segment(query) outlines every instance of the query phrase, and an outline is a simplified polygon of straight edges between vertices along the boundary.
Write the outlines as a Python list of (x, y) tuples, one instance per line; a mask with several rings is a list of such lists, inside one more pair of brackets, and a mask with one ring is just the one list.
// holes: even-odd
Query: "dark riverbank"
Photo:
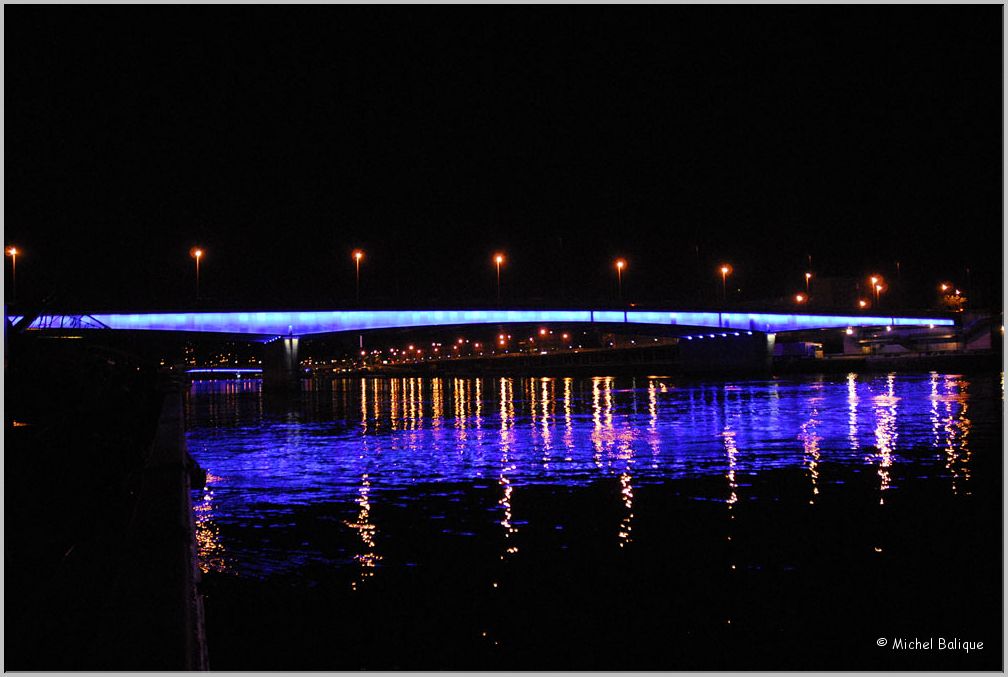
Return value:
[(73, 341), (37, 340), (33, 337), (10, 337), (5, 383), (5, 670), (176, 670), (205, 668), (200, 612), (195, 591), (188, 464), (181, 432), (179, 385), (163, 381), (145, 361), (124, 352)]

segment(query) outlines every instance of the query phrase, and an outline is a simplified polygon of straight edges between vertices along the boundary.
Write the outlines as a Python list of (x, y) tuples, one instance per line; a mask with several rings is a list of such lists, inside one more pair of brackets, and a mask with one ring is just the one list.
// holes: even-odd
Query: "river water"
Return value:
[[(186, 396), (187, 440), (191, 454), (208, 470), (207, 487), (193, 495), (212, 669), (921, 669), (997, 669), (1001, 667), (1002, 435), (1003, 376), (923, 373), (781, 378), (731, 381), (687, 381), (661, 377), (534, 378), (363, 378), (311, 383), (290, 397), (263, 393), (259, 380), (195, 381)], [(985, 643), (982, 649), (937, 649), (938, 639)], [(903, 649), (898, 639), (932, 638), (934, 649)]]

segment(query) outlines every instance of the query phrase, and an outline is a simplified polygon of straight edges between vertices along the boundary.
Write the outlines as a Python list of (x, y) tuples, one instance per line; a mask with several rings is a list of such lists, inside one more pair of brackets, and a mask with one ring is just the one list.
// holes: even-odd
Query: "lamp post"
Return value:
[(359, 292), (360, 288), (360, 262), (364, 254), (362, 250), (358, 249), (353, 251), (352, 256), (355, 261), (356, 270), (355, 287), (355, 296), (357, 304), (359, 304), (360, 298)]
[(12, 261), (12, 300), (16, 300), (16, 258), (19, 252), (15, 246), (11, 246), (6, 249), (6, 254), (11, 257)]
[(200, 296), (200, 260), (204, 253), (202, 249), (198, 247), (194, 247), (190, 252), (190, 255), (195, 259), (196, 281), (196, 300), (198, 303)]
[(810, 278), (812, 277), (812, 273), (810, 272), (806, 272), (805, 275), (806, 290), (806, 294), (810, 294)]
[(874, 275), (869, 278), (871, 285), (871, 289), (875, 296), (875, 307), (877, 308), (879, 301), (879, 297), (878, 293), (880, 288), (880, 284), (879, 284), (881, 280), (880, 276)]
[(616, 259), (615, 266), (617, 271), (618, 283), (618, 299), (622, 302), (622, 286), (621, 277), (622, 271), (626, 265), (625, 260), (621, 259)]
[(497, 283), (496, 292), (498, 306), (501, 301), (501, 266), (504, 261), (504, 257), (500, 252), (494, 255), (494, 261), (496, 265)]
[(730, 265), (726, 264), (722, 264), (720, 268), (720, 272), (722, 277), (723, 295), (723, 301), (727, 302), (726, 301), (726, 277), (731, 271)]

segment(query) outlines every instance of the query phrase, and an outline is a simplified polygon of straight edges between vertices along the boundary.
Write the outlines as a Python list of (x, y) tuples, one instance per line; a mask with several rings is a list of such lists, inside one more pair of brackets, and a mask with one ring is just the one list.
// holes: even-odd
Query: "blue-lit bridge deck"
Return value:
[(280, 336), (300, 336), (372, 330), (476, 325), (531, 324), (539, 323), (662, 326), (687, 332), (694, 328), (727, 329), (771, 333), (834, 328), (882, 326), (952, 326), (956, 322), (950, 318), (858, 315), (798, 314), (746, 312), (627, 310), (548, 310), (461, 309), (457, 310), (335, 310), (329, 311), (179, 312), (56, 315), (41, 315), (29, 325), (28, 329), (49, 330), (89, 330), (98, 329), (229, 334), (245, 336), (252, 340), (266, 340)]

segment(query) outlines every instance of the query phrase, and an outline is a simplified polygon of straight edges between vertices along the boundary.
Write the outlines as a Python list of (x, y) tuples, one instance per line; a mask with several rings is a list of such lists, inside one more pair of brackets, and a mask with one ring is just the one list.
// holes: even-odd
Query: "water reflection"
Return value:
[[(349, 521), (345, 524), (358, 533), (362, 546), (362, 551), (354, 556), (360, 566), (359, 576), (362, 581), (367, 578), (373, 577), (377, 562), (381, 560), (381, 556), (377, 554), (375, 541), (376, 527), (370, 520), (371, 505), (369, 499), (371, 485), (367, 474), (362, 474), (357, 502), (359, 506), (359, 511), (355, 521)], [(351, 585), (353, 589), (357, 589), (357, 581), (353, 581)]]
[(594, 426), (592, 436), (593, 447), (595, 451), (593, 459), (597, 468), (601, 468), (602, 451), (604, 442), (603, 438), (602, 411), (600, 404), (601, 398), (601, 385), (604, 379), (598, 378), (592, 378), (592, 417)]
[(804, 462), (808, 470), (811, 486), (811, 496), (808, 504), (814, 504), (819, 494), (818, 482), (819, 474), (818, 467), (820, 459), (819, 444), (821, 439), (816, 432), (818, 410), (813, 408), (809, 420), (802, 424), (802, 430), (800, 438), (803, 444), (804, 454)]
[(939, 412), (939, 397), (938, 393), (939, 379), (937, 372), (931, 372), (930, 377), (931, 394), (930, 392), (931, 408), (932, 446), (937, 447), (940, 437), (940, 432), (941, 428)]
[(564, 421), (564, 434), (565, 462), (572, 462), (572, 453), (574, 446), (574, 437), (572, 417), (572, 389), (573, 379), (568, 377), (564, 379), (564, 394), (563, 399)]
[[(729, 495), (725, 501), (728, 513), (728, 524), (727, 539), (729, 546), (727, 553), (727, 564), (731, 573), (737, 572), (737, 561), (735, 557), (736, 551), (732, 542), (735, 534), (734, 526), (735, 518), (734, 510), (738, 503), (738, 496), (737, 492), (738, 484), (736, 477), (738, 450), (736, 444), (736, 433), (727, 428), (723, 431), (722, 436), (727, 463), (727, 472), (725, 476), (728, 483)], [(726, 623), (731, 624), (730, 617)]]
[[(955, 376), (946, 376), (944, 380), (944, 392), (942, 396), (943, 414), (941, 425), (944, 436), (941, 442), (944, 449), (945, 465), (951, 476), (951, 487), (954, 494), (960, 493), (969, 494), (970, 464), (972, 453), (969, 442), (971, 422), (967, 414), (970, 407), (966, 391), (968, 384)], [(936, 392), (934, 403), (939, 399)]]
[(853, 451), (857, 451), (860, 446), (858, 436), (858, 407), (857, 384), (857, 375), (851, 372), (847, 377), (848, 427), (848, 439), (850, 443), (850, 447)]
[(738, 501), (737, 489), (738, 485), (736, 478), (737, 460), (738, 451), (735, 439), (736, 433), (729, 429), (725, 429), (722, 434), (727, 461), (727, 472), (725, 476), (728, 481), (729, 495), (726, 502), (730, 510)]
[(631, 536), (633, 515), (633, 495), (632, 476), (627, 472), (620, 474), (620, 493), (625, 511), (625, 515), (621, 520), (617, 534), (619, 546), (622, 548), (632, 542)]
[(657, 385), (654, 379), (649, 379), (648, 384), (648, 410), (649, 414), (648, 423), (648, 442), (651, 452), (651, 469), (657, 468), (660, 450), (658, 431), (658, 415), (657, 392)]
[(501, 421), (500, 440), (500, 472), (498, 480), (503, 490), (503, 495), (498, 504), (503, 508), (503, 516), (500, 523), (504, 530), (505, 546), (504, 552), (501, 556), (502, 560), (517, 553), (518, 548), (514, 541), (514, 537), (519, 531), (512, 521), (512, 496), (514, 488), (508, 474), (517, 468), (510, 460), (511, 448), (512, 430), (514, 423), (513, 379), (505, 378), (500, 380), (500, 417)]
[(434, 377), (431, 381), (432, 403), (432, 425), (436, 428), (440, 427), (444, 414), (443, 389), (443, 379)]
[(454, 412), (455, 428), (460, 439), (464, 440), (466, 437), (467, 419), (466, 398), (466, 382), (462, 379), (454, 378), (452, 390), (454, 397)]
[[(846, 375), (834, 379), (683, 383), (656, 377), (636, 380), (615, 378), (451, 379), (392, 378), (340, 379), (280, 407), (266, 407), (257, 380), (195, 382), (185, 398), (189, 451), (211, 472), (208, 490), (194, 497), (201, 565), (206, 571), (271, 569), (276, 566), (254, 538), (236, 540), (228, 535), (278, 521), (304, 507), (331, 503), (356, 512), (354, 519), (337, 518), (345, 537), (336, 553), (307, 544), (304, 558), (326, 562), (357, 561), (356, 582), (372, 577), (379, 564), (390, 566), (379, 554), (373, 507), (376, 501), (408, 506), (448, 485), (478, 485), (487, 493), (483, 514), (496, 542), (492, 558), (507, 561), (533, 542), (534, 528), (514, 519), (515, 500), (529, 485), (588, 486), (596, 483), (618, 496), (619, 513), (599, 529), (609, 545), (641, 547), (634, 520), (644, 519), (639, 503), (651, 486), (682, 478), (709, 478), (692, 486), (696, 498), (723, 502), (733, 524), (743, 493), (746, 501), (779, 499), (753, 489), (749, 478), (776, 469), (793, 468), (802, 471), (794, 493), (813, 505), (843, 480), (838, 469), (869, 470), (878, 479), (873, 502), (883, 506), (900, 484), (922, 477), (940, 476), (953, 496), (969, 494), (975, 471), (973, 441), (977, 420), (992, 420), (980, 406), (992, 400), (999, 381), (992, 379), (983, 400), (965, 376), (933, 373), (920, 375)], [(479, 534), (478, 526), (447, 525), (452, 533)]]
[(550, 423), (551, 389), (553, 383), (552, 379), (545, 379), (541, 379), (541, 425), (540, 434), (542, 449), (542, 461), (544, 469), (549, 469), (551, 445), (551, 433), (552, 427)]
[(414, 430), (422, 427), (423, 420), (422, 393), (422, 389), (423, 381), (419, 378), (409, 378), (409, 416), (410, 428)]
[(885, 492), (890, 488), (891, 478), (890, 474), (897, 437), (897, 399), (894, 393), (895, 375), (890, 373), (886, 379), (885, 394), (876, 396), (873, 400), (875, 407), (876, 424), (875, 437), (877, 452), (879, 484), (880, 488), (879, 504), (884, 506), (885, 498)]
[(367, 407), (367, 383), (365, 379), (361, 379), (360, 386), (360, 398), (361, 424), (362, 432), (366, 433), (368, 430), (368, 423), (369, 419)]
[(214, 495), (213, 486), (220, 482), (221, 478), (211, 473), (207, 473), (206, 483), (201, 492), (201, 499), (194, 501), (194, 523), (198, 565), (203, 573), (214, 572), (221, 573), (228, 572), (230, 568), (226, 555), (226, 551), (221, 541), (220, 527), (214, 522)]

